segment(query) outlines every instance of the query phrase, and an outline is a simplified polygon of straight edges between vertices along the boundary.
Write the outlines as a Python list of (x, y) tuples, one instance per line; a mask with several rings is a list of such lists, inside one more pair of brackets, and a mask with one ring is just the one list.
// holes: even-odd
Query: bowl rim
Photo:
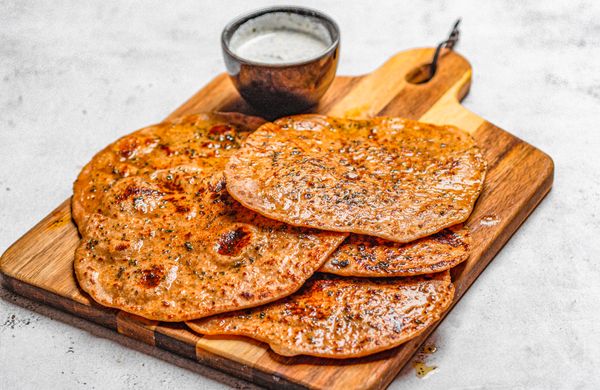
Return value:
[[(331, 55), (339, 47), (340, 39), (340, 30), (338, 24), (329, 16), (321, 12), (311, 8), (292, 6), (275, 6), (258, 9), (241, 15), (235, 18), (226, 25), (221, 34), (221, 45), (224, 52), (231, 57), (243, 64), (265, 67), (276, 68), (281, 68), (306, 65)], [(331, 29), (327, 28), (332, 34), (332, 42), (326, 50), (316, 56), (298, 61), (279, 63), (272, 63), (256, 61), (247, 59), (236, 54), (230, 49), (228, 41), (239, 27), (250, 20), (266, 14), (278, 12), (291, 13), (303, 16), (307, 16), (316, 18), (325, 23), (330, 25)]]

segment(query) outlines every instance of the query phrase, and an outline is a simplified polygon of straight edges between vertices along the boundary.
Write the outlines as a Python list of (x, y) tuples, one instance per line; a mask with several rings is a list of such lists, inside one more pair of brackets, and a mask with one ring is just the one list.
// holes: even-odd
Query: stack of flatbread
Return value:
[(470, 135), (452, 126), (437, 126), (399, 118), (352, 120), (313, 115), (289, 116), (268, 124), (259, 118), (229, 113), (197, 114), (143, 129), (121, 138), (100, 152), (85, 166), (74, 185), (73, 215), (82, 236), (75, 258), (75, 272), (81, 288), (99, 303), (157, 321), (185, 321), (192, 330), (207, 335), (242, 335), (268, 343), (276, 353), (287, 356), (302, 354), (330, 358), (360, 357), (395, 347), (416, 336), (441, 318), (455, 296), (449, 270), (469, 257), (471, 237), (463, 223), (469, 216), (483, 186), (487, 163)]

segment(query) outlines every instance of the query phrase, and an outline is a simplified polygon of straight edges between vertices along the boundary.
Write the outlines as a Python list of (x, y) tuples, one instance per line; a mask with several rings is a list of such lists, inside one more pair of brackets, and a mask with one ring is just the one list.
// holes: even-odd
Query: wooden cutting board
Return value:
[[(372, 73), (357, 77), (338, 77), (315, 111), (337, 116), (364, 117), (379, 115), (400, 116), (440, 124), (453, 124), (470, 132), (484, 152), (489, 169), (483, 191), (468, 222), (473, 238), (473, 251), (469, 260), (454, 269), (452, 274), (456, 289), (455, 304), (550, 189), (553, 181), (553, 161), (546, 154), (465, 109), (459, 102), (467, 93), (471, 78), (471, 65), (457, 53), (448, 52), (443, 55), (436, 75), (427, 83), (417, 84), (411, 82), (432, 57), (433, 48), (408, 50), (397, 54)], [(49, 304), (112, 329), (127, 336), (268, 387), (303, 387), (325, 389), (386, 388), (434, 328), (430, 329), (421, 336), (397, 348), (364, 358), (339, 361), (307, 357), (282, 357), (275, 354), (264, 344), (240, 337), (204, 337), (193, 333), (181, 324), (158, 323), (99, 306), (78, 288), (73, 272), (73, 256), (79, 239), (77, 230), (71, 218), (68, 199), (9, 248), (0, 259), (5, 287), (29, 298)], [(216, 110), (252, 113), (236, 92), (228, 77), (223, 74), (218, 76), (166, 119), (192, 113)]]

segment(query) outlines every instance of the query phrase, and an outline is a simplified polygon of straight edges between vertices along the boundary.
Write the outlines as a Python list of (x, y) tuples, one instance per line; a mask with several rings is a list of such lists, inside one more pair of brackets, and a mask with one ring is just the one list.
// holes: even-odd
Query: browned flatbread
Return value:
[(338, 359), (361, 357), (397, 346), (417, 336), (438, 320), (452, 302), (455, 291), (448, 272), (405, 278), (382, 278), (378, 279), (356, 278), (343, 278), (318, 274), (312, 278), (296, 293), (284, 299), (261, 307), (219, 315), (186, 323), (195, 331), (209, 335), (242, 335), (268, 343), (275, 352), (283, 356), (306, 355)]
[(232, 156), (225, 171), (229, 193), (245, 206), (266, 216), (293, 225), (376, 236), (401, 243), (408, 242), (433, 234), (467, 219), (481, 190), (486, 170), (485, 160), (469, 134), (451, 126), (437, 126), (399, 118), (376, 118), (368, 120), (356, 120), (333, 118), (316, 115), (299, 115), (280, 119), (262, 126), (248, 137), (242, 148)]
[(457, 225), (430, 236), (404, 244), (387, 241), (377, 237), (352, 234), (340, 245), (328, 259), (319, 271), (345, 276), (376, 277), (385, 277), (418, 275), (443, 271), (451, 268), (464, 261), (468, 258), (471, 238), (468, 228), (462, 225)]
[(225, 189), (223, 170), (228, 156), (249, 131), (219, 117), (197, 116), (182, 120), (174, 125), (158, 125), (156, 129), (148, 128), (123, 138), (99, 153), (84, 170), (75, 186), (74, 208), (80, 211), (77, 218), (82, 240), (75, 257), (75, 272), (81, 287), (100, 303), (151, 319), (165, 321), (182, 321), (267, 303), (293, 293), (319, 268), (330, 254), (345, 238), (344, 234), (294, 227), (268, 219), (245, 208), (229, 196)]
[(220, 169), (232, 153), (249, 134), (265, 122), (263, 119), (236, 113), (193, 114), (170, 122), (165, 122), (142, 129), (121, 138), (97, 154), (82, 170), (74, 184), (74, 193), (72, 201), (72, 215), (78, 226), (83, 226), (87, 218), (96, 211), (105, 193), (120, 179), (138, 175), (149, 175), (157, 169), (165, 169), (188, 164), (199, 167), (215, 167)]

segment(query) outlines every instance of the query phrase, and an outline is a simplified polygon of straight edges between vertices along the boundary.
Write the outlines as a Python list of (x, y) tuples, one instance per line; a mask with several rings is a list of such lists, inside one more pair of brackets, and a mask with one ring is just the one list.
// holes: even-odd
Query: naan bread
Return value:
[(188, 164), (199, 167), (214, 167), (220, 170), (233, 151), (239, 149), (239, 143), (246, 138), (248, 134), (265, 122), (263, 119), (236, 113), (213, 113), (192, 115), (180, 118), (172, 122), (165, 122), (142, 129), (121, 138), (97, 154), (93, 158), (82, 170), (74, 184), (74, 193), (72, 201), (72, 216), (79, 227), (83, 226), (87, 218), (96, 211), (105, 193), (120, 179), (138, 175), (147, 176), (159, 169), (165, 169)]
[(419, 275), (443, 271), (452, 268), (468, 258), (471, 240), (471, 236), (468, 229), (461, 225), (457, 225), (430, 236), (405, 244), (397, 243), (370, 236), (351, 234), (333, 253), (319, 271), (345, 276), (378, 277)]
[(409, 242), (435, 233), (467, 219), (481, 190), (486, 170), (486, 164), (480, 151), (469, 134), (451, 126), (437, 126), (399, 118), (376, 118), (368, 120), (356, 120), (333, 118), (316, 115), (300, 115), (280, 119), (262, 126), (248, 137), (242, 148), (231, 157), (225, 171), (229, 193), (245, 206), (270, 218), (293, 225), (376, 236), (400, 243)]
[(312, 278), (296, 293), (284, 299), (261, 307), (219, 315), (186, 323), (196, 332), (208, 335), (242, 335), (268, 343), (275, 352), (283, 356), (306, 355), (338, 359), (361, 357), (395, 347), (417, 336), (438, 320), (452, 302), (455, 291), (448, 272), (407, 278), (383, 278), (377, 279), (355, 278), (343, 278), (318, 274)]
[[(75, 256), (75, 272), (81, 287), (99, 303), (155, 320), (168, 321), (183, 321), (267, 303), (293, 293), (319, 268), (330, 254), (345, 238), (344, 234), (294, 227), (268, 219), (245, 208), (229, 196), (225, 189), (223, 170), (229, 154), (237, 147), (249, 131), (219, 117), (200, 116), (183, 120), (174, 125), (159, 125), (157, 129), (146, 129), (123, 138), (99, 153), (83, 172), (77, 182), (74, 204), (79, 203), (78, 225), (83, 238)], [(127, 169), (125, 176), (118, 174), (123, 169)]]

